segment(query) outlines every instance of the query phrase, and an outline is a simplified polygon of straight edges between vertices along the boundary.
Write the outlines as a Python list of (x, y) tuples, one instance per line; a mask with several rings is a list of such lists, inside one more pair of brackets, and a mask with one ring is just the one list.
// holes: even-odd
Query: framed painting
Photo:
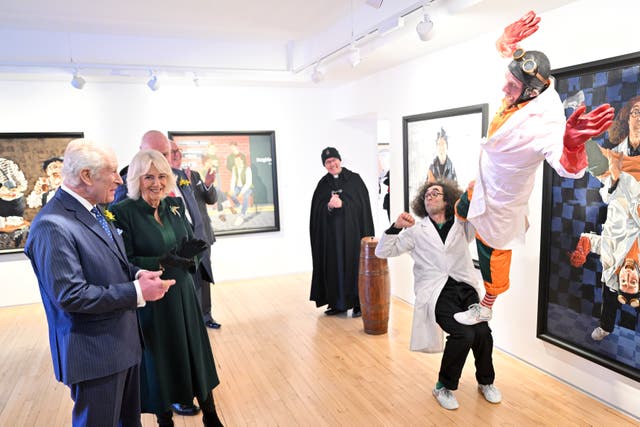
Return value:
[[(635, 380), (640, 380), (640, 324), (638, 320), (638, 255), (631, 250), (640, 235), (638, 206), (640, 190), (639, 176), (633, 169), (633, 164), (640, 161), (636, 149), (640, 139), (640, 52), (569, 67), (553, 71), (567, 117), (581, 104), (586, 105), (588, 111), (606, 102), (616, 109), (614, 123), (606, 132), (587, 144), (588, 167), (584, 177), (576, 180), (560, 178), (546, 163), (544, 169), (537, 337)], [(606, 157), (612, 153), (625, 158)], [(576, 252), (579, 241), (581, 250)]]
[(208, 174), (216, 174), (213, 183), (218, 197), (216, 203), (208, 206), (208, 211), (216, 236), (247, 233), (278, 231), (280, 228), (279, 219), (275, 137), (275, 131), (237, 132), (187, 132), (169, 131), (168, 135), (170, 139), (174, 140), (183, 151), (183, 159), (182, 168), (196, 170), (204, 177)]
[(62, 181), (61, 171), (64, 151), (70, 140), (83, 137), (83, 132), (75, 133), (0, 133), (0, 253), (22, 252), (27, 238), (31, 222), (42, 207), (53, 195)]
[(409, 213), (409, 204), (421, 185), (427, 180), (446, 179), (456, 181), (463, 190), (476, 176), (481, 137), (486, 136), (488, 121), (488, 103), (469, 106), (403, 117), (404, 203), (405, 211)]

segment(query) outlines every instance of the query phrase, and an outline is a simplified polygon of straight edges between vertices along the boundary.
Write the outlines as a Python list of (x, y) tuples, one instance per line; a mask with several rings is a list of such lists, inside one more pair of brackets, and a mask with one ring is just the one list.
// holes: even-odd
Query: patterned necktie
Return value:
[(94, 206), (91, 210), (91, 211), (95, 216), (98, 222), (102, 228), (104, 230), (111, 240), (113, 240), (113, 236), (105, 218), (98, 208)]

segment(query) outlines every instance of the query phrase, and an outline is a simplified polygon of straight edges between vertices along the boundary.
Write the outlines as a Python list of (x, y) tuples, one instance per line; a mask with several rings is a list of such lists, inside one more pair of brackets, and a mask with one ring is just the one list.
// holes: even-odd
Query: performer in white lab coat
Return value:
[(408, 252), (414, 260), (414, 289), (416, 297), (414, 309), (410, 349), (414, 351), (439, 352), (443, 350), (443, 330), (449, 334), (445, 345), (437, 384), (432, 393), (445, 409), (456, 409), (459, 405), (451, 390), (456, 390), (467, 355), (472, 349), (476, 360), (476, 376), (479, 390), (489, 403), (501, 402), (501, 393), (493, 384), (495, 376), (492, 360), (493, 341), (490, 328), (486, 322), (470, 325), (459, 324), (454, 318), (454, 314), (479, 301), (481, 290), (479, 273), (474, 268), (468, 246), (475, 234), (470, 222), (462, 222), (455, 219), (453, 207), (461, 192), (452, 181), (438, 181), (423, 184), (411, 205), (420, 220), (417, 224), (411, 214), (405, 212), (400, 214), (395, 222), (382, 236), (376, 248), (375, 255), (381, 258), (393, 257)]

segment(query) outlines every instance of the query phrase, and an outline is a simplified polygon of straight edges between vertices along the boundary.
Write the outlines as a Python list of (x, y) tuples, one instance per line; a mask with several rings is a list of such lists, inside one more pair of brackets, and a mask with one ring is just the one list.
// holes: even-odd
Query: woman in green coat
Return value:
[(163, 278), (177, 280), (161, 301), (149, 302), (137, 311), (145, 343), (141, 368), (141, 398), (142, 412), (155, 413), (160, 426), (173, 426), (171, 403), (191, 404), (195, 395), (203, 411), (204, 426), (222, 426), (216, 412), (212, 392), (219, 382), (207, 333), (202, 320), (191, 273), (197, 264), (196, 254), (207, 245), (193, 237), (193, 233), (185, 215), (185, 208), (181, 198), (167, 196), (175, 187), (175, 180), (168, 162), (159, 152), (152, 150), (141, 150), (133, 159), (129, 166), (128, 179), (128, 198), (112, 206), (111, 218), (122, 231), (129, 261), (143, 269), (154, 270), (164, 269)]

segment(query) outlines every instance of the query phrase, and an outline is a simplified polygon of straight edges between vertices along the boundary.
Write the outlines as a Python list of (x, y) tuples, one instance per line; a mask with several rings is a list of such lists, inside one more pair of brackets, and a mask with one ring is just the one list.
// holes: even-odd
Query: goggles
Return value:
[(545, 85), (548, 85), (549, 83), (548, 79), (543, 78), (538, 72), (538, 65), (536, 62), (534, 57), (525, 58), (526, 52), (523, 48), (518, 48), (513, 54), (513, 60), (520, 63), (520, 69), (526, 74), (536, 78)]
[(628, 303), (631, 307), (636, 308), (640, 306), (640, 300), (637, 298), (632, 298), (628, 300), (627, 299), (624, 295), (620, 294), (618, 294), (617, 299), (619, 303), (624, 305)]

